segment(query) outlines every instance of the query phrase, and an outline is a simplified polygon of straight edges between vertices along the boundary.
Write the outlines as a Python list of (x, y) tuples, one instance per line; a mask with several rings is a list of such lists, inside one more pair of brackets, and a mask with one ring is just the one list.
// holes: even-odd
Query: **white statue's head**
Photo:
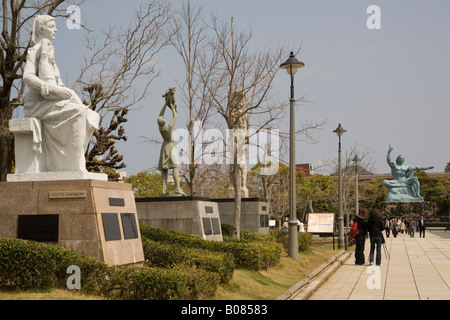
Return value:
[(39, 15), (34, 18), (32, 37), (32, 44), (34, 45), (44, 38), (45, 38), (51, 41), (55, 39), (57, 30), (55, 21), (54, 17), (47, 15)]

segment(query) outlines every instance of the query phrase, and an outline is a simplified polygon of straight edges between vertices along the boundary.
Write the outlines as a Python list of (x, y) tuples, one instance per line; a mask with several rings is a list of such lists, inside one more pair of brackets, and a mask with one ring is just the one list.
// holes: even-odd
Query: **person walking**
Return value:
[(398, 233), (398, 223), (397, 219), (396, 219), (392, 221), (392, 233), (395, 239), (397, 237)]
[(405, 225), (405, 221), (402, 219), (400, 219), (400, 230), (401, 234), (404, 234), (406, 226)]
[(385, 229), (386, 237), (389, 238), (390, 234), (390, 230), (391, 228), (389, 219), (386, 218), (385, 223), (385, 227), (384, 225)]
[(410, 236), (412, 238), (414, 238), (415, 229), (416, 225), (416, 223), (414, 219), (415, 218), (410, 218), (409, 224)]
[(425, 235), (426, 223), (422, 215), (419, 221), (418, 220), (419, 233), (419, 237), (422, 237), (422, 233), (423, 234), (423, 238), (425, 238)]
[[(382, 232), (384, 229), (384, 224), (380, 212), (373, 208), (370, 212), (368, 221), (367, 222), (367, 229), (369, 233), (370, 237), (370, 245), (369, 264), (373, 264), (375, 257), (375, 262), (377, 266), (381, 266), (381, 258), (382, 244), (384, 239)], [(375, 254), (375, 248), (376, 250), (376, 257)]]
[(285, 220), (282, 225), (282, 229), (285, 231), (288, 231), (288, 225), (289, 227), (288, 222), (288, 218), (285, 218)]
[(359, 230), (359, 235), (355, 237), (355, 265), (366, 265), (365, 262), (365, 257), (364, 253), (365, 241), (367, 230), (367, 225), (366, 216), (367, 212), (364, 208), (360, 208), (359, 210), (359, 214), (354, 216), (353, 222), (358, 224), (357, 225), (357, 229)]

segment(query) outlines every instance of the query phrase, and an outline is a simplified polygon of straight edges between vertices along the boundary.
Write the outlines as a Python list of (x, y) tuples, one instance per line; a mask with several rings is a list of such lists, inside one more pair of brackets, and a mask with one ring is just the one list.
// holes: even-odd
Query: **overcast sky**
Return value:
[[(407, 164), (436, 167), (430, 172), (442, 172), (450, 157), (449, 137), (450, 103), (450, 0), (400, 0), (392, 1), (374, 0), (370, 1), (358, 0), (226, 0), (193, 0), (193, 5), (203, 5), (205, 14), (212, 12), (226, 22), (233, 16), (236, 29), (243, 30), (250, 26), (254, 33), (251, 45), (252, 51), (279, 44), (295, 48), (302, 44), (302, 50), (296, 57), (307, 65), (295, 75), (296, 98), (305, 95), (310, 102), (297, 107), (295, 122), (328, 120), (328, 124), (316, 134), (317, 143), (312, 145), (301, 142), (296, 143), (296, 163), (312, 163), (315, 168), (322, 158), (331, 159), (337, 157), (338, 139), (332, 131), (341, 123), (347, 132), (342, 139), (343, 156), (355, 143), (370, 153), (377, 173), (390, 172), (385, 159), (390, 143), (394, 148), (393, 156), (404, 155)], [(150, 95), (139, 110), (131, 112), (125, 125), (128, 142), (119, 144), (119, 153), (124, 154), (127, 176), (157, 166), (160, 146), (142, 142), (142, 136), (157, 137), (158, 133), (155, 121), (163, 104), (161, 94), (177, 81), (181, 81), (184, 71), (180, 59), (173, 50), (168, 49), (158, 58), (161, 76), (153, 82)], [(105, 29), (114, 23), (127, 24), (140, 0), (125, 1), (117, 0), (89, 0), (81, 8), (81, 20), (91, 29)], [(56, 60), (63, 79), (69, 87), (81, 65), (84, 46), (82, 30), (69, 30), (63, 20), (57, 20), (59, 32), (55, 41)], [(284, 71), (277, 74), (274, 92), (279, 99), (289, 100), (289, 77)], [(367, 23), (374, 13), (366, 13), (370, 4), (380, 7), (380, 29), (369, 29)], [(180, 117), (176, 126), (183, 129), (187, 123)], [(287, 130), (289, 118), (283, 121), (281, 130)], [(178, 103), (178, 109), (182, 111), (184, 106)], [(180, 1), (170, 1), (176, 5)]]

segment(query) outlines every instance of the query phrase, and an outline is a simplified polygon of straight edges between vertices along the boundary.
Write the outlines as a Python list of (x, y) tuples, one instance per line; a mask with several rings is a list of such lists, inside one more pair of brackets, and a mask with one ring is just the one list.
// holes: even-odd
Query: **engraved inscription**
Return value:
[(86, 190), (66, 190), (64, 191), (50, 191), (49, 198), (52, 199), (68, 199), (85, 198), (87, 197), (87, 193)]
[(221, 232), (220, 223), (218, 218), (212, 218), (211, 221), (213, 229), (213, 233), (216, 235), (219, 235)]
[(17, 237), (21, 239), (31, 240), (35, 241), (44, 242), (58, 242), (59, 226), (59, 215), (55, 214), (50, 215), (18, 215), (18, 232)]
[(135, 217), (135, 214), (131, 213), (121, 213), (122, 225), (124, 237), (126, 239), (134, 239), (138, 238), (138, 230)]
[(202, 218), (203, 222), (204, 231), (205, 235), (212, 235), (213, 231), (212, 233), (211, 219), (209, 218)]
[(106, 241), (121, 240), (121, 235), (119, 223), (118, 214), (116, 213), (103, 213), (101, 214), (102, 218), (104, 231)]
[(109, 201), (109, 205), (112, 206), (125, 206), (125, 202), (123, 198), (111, 198), (110, 196)]

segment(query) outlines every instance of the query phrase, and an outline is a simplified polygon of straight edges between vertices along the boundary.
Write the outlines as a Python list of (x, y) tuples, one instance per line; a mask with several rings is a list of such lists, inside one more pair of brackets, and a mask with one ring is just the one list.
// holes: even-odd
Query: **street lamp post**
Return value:
[(338, 153), (338, 201), (339, 205), (338, 220), (338, 250), (346, 245), (344, 237), (344, 222), (342, 206), (342, 185), (341, 152), (341, 136), (347, 131), (342, 127), (340, 123), (339, 126), (332, 132), (336, 133), (339, 138)]
[(289, 224), (289, 234), (288, 255), (295, 260), (299, 259), (298, 250), (298, 232), (297, 227), (296, 204), (296, 198), (295, 194), (296, 189), (295, 160), (295, 108), (294, 85), (294, 76), (299, 68), (306, 66), (304, 64), (296, 59), (292, 50), (288, 59), (280, 65), (280, 69), (285, 69), (291, 77), (290, 96), (290, 148), (289, 152), (290, 156), (289, 161), (290, 182), (289, 183), (290, 188), (289, 207), (290, 210), (288, 226)]
[(358, 215), (359, 213), (359, 196), (358, 181), (359, 183), (358, 174), (358, 164), (361, 160), (361, 158), (360, 160), (356, 154), (353, 160), (352, 160), (355, 164), (355, 196), (356, 200), (355, 207), (355, 215)]

